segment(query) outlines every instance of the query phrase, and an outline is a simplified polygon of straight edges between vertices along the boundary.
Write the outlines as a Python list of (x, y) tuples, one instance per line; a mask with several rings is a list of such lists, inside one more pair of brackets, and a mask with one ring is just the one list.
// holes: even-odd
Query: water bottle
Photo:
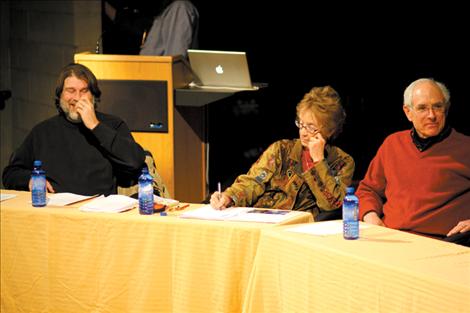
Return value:
[(354, 187), (347, 187), (346, 191), (346, 195), (343, 201), (342, 211), (343, 219), (343, 236), (345, 239), (352, 240), (359, 238), (359, 223), (358, 218), (359, 210), (358, 212), (359, 201), (357, 197), (354, 193), (355, 190)]
[(46, 181), (45, 172), (42, 168), (42, 162), (39, 160), (35, 160), (33, 164), (33, 169), (31, 177), (32, 181), (32, 188), (31, 192), (32, 196), (32, 206), (37, 207), (42, 207), (46, 206)]
[(138, 181), (139, 187), (138, 195), (139, 201), (139, 213), (144, 215), (148, 215), (153, 214), (154, 205), (153, 198), (153, 178), (149, 173), (147, 167), (144, 167)]

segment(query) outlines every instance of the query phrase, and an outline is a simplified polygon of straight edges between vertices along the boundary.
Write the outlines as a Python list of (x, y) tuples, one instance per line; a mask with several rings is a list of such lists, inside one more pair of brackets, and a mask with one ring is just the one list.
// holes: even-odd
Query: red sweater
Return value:
[(376, 211), (387, 227), (408, 231), (430, 236), (442, 237), (460, 221), (470, 219), (470, 137), (452, 130), (451, 134), (441, 142), (436, 143), (425, 151), (420, 152), (413, 143), (409, 130), (395, 133), (387, 137), (372, 161), (364, 178), (360, 183), (356, 194), (360, 202), (360, 220), (367, 212)]

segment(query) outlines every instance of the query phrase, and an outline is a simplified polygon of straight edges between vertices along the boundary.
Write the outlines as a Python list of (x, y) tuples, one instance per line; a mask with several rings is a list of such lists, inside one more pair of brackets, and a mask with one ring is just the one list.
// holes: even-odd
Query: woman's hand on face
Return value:
[(308, 147), (310, 154), (311, 157), (314, 163), (321, 162), (324, 158), (324, 150), (326, 142), (326, 141), (323, 137), (320, 132), (317, 132), (311, 136), (308, 143)]

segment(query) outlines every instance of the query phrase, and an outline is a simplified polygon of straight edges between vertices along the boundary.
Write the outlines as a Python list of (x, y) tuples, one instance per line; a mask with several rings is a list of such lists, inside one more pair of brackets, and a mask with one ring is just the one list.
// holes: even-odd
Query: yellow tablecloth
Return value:
[[(88, 312), (240, 312), (261, 230), (274, 227), (267, 224), (208, 221), (183, 219), (173, 216), (142, 216), (135, 210), (123, 213), (84, 213), (75, 208), (33, 208), (30, 203), (30, 192), (1, 191), (18, 194), (16, 198), (1, 202), (1, 312), (67, 312), (71, 313)], [(307, 222), (312, 220), (311, 215), (306, 214), (289, 222)]]
[(344, 240), (341, 234), (322, 236), (294, 233), (285, 230), (294, 226), (286, 226), (273, 229), (263, 229), (260, 239), (243, 311), (247, 312), (329, 312), (428, 312), (445, 313), (470, 312), (470, 248), (423, 237), (382, 227), (375, 226), (362, 230), (360, 240)]

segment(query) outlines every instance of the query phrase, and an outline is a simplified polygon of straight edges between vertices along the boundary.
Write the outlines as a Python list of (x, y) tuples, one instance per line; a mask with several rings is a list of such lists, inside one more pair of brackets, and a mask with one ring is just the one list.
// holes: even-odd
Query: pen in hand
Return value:
[(223, 206), (223, 202), (222, 204), (223, 198), (225, 196), (223, 196), (221, 188), (221, 184), (219, 181), (217, 184), (217, 191), (212, 194), (210, 201), (211, 206), (215, 209), (221, 209)]
[[(217, 184), (218, 196), (218, 198), (219, 204), (222, 199), (223, 198), (221, 190), (221, 184), (219, 181)], [(220, 208), (220, 203), (219, 206)]]

